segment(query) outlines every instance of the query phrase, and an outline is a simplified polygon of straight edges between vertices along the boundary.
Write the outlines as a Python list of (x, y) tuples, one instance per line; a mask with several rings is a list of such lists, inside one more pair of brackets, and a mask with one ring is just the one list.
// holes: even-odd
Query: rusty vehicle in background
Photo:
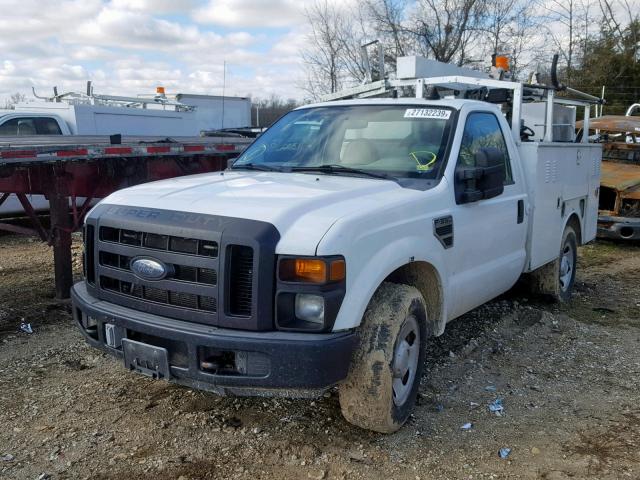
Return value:
[[(627, 110), (626, 115), (607, 115), (589, 120), (589, 129), (592, 134), (598, 135), (603, 145), (603, 155), (599, 204), (598, 237), (622, 240), (640, 240), (640, 104), (634, 104)], [(577, 128), (582, 128), (582, 122), (577, 122)]]

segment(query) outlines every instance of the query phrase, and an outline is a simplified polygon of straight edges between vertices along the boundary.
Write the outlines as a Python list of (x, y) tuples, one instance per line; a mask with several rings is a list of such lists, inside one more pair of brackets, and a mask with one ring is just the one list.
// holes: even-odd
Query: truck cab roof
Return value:
[(302, 109), (318, 107), (339, 106), (368, 105), (414, 105), (437, 106), (453, 108), (457, 110), (461, 109), (463, 105), (476, 104), (485, 108), (498, 108), (486, 102), (476, 100), (464, 99), (446, 99), (432, 100), (408, 97), (402, 97), (400, 98), (380, 98), (362, 99), (340, 100), (326, 102), (316, 103), (299, 107), (296, 109)]
[(10, 116), (8, 115), (19, 117), (53, 117), (60, 118), (55, 112), (34, 112), (22, 110), (6, 109), (0, 109), (0, 117)]

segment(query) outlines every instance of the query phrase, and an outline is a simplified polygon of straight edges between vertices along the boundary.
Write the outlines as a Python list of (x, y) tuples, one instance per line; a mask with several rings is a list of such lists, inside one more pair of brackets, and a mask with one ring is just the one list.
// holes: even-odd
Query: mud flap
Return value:
[(162, 379), (169, 380), (170, 374), (168, 359), (168, 353), (166, 348), (158, 347), (135, 341), (128, 339), (122, 339), (122, 344), (124, 361), (125, 367), (131, 371), (137, 372), (155, 379)]

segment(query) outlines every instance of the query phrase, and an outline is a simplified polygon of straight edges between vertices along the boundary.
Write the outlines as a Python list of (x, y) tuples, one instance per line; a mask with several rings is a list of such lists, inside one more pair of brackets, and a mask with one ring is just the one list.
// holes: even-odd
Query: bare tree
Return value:
[(588, 35), (588, 23), (590, 18), (589, 11), (591, 7), (591, 0), (541, 0), (539, 3), (547, 13), (546, 17), (547, 23), (547, 30), (548, 36), (555, 48), (562, 56), (566, 64), (566, 76), (570, 82), (575, 62), (575, 55), (576, 47), (579, 43), (581, 26), (580, 22), (584, 17), (586, 35)]
[(407, 0), (367, 0), (366, 5), (370, 22), (378, 37), (388, 47), (390, 56), (395, 57), (407, 55), (412, 49), (412, 44), (413, 36), (409, 34), (403, 20), (407, 5)]
[(482, 5), (485, 0), (419, 0), (415, 1), (405, 0), (368, 0), (367, 4), (371, 23), (380, 39), (387, 44), (393, 57), (411, 54), (417, 54), (445, 62), (465, 63), (467, 56), (467, 49), (477, 33)]
[(479, 0), (417, 0), (417, 14), (412, 22), (413, 26), (409, 29), (417, 38), (425, 53), (436, 60), (448, 63), (455, 62), (461, 65), (465, 63), (467, 49), (472, 37), (478, 26), (483, 2)]
[(306, 9), (306, 16), (311, 28), (307, 40), (310, 46), (301, 52), (302, 58), (306, 65), (307, 75), (306, 83), (303, 87), (313, 99), (323, 94), (336, 92), (343, 87), (345, 82), (357, 82), (363, 80), (366, 72), (360, 56), (360, 46), (366, 37), (367, 25), (361, 8), (347, 9), (330, 3), (326, 0), (318, 0)]
[[(307, 90), (313, 97), (338, 90), (350, 82), (355, 83), (363, 80), (365, 73), (360, 56), (359, 45), (378, 38), (385, 47), (385, 62), (390, 71), (394, 68), (397, 56), (418, 55), (444, 62), (462, 65), (488, 59), (490, 54), (503, 51), (511, 57), (511, 71), (515, 78), (531, 65), (547, 61), (551, 53), (559, 51), (566, 66), (564, 72), (569, 82), (575, 69), (581, 69), (584, 61), (580, 54), (586, 50), (591, 38), (613, 31), (621, 40), (620, 48), (629, 49), (629, 36), (640, 35), (640, 27), (630, 27), (638, 17), (638, 10), (631, 5), (634, 0), (534, 0), (537, 9), (527, 0), (362, 0), (357, 8), (345, 15), (345, 8), (323, 0), (317, 0), (307, 11), (307, 17), (311, 25), (310, 47), (302, 53), (307, 66), (308, 79)], [(631, 44), (635, 52), (634, 61), (638, 58), (639, 38)], [(595, 14), (599, 2), (602, 21)], [(623, 14), (630, 18), (620, 18)]]
[(339, 36), (342, 20), (333, 6), (330, 6), (327, 0), (321, 0), (306, 9), (306, 17), (311, 27), (311, 31), (307, 39), (311, 46), (308, 50), (302, 51), (302, 58), (307, 66), (308, 84), (307, 88), (310, 94), (315, 97), (323, 93), (334, 92), (338, 90), (341, 73), (340, 59), (342, 46)]
[(483, 35), (483, 43), (487, 45), (487, 51), (483, 51), (483, 57), (493, 54), (502, 53), (510, 55), (511, 72), (515, 74), (517, 68), (522, 68), (522, 61), (525, 56), (530, 56), (536, 48), (532, 41), (535, 36), (535, 28), (539, 26), (539, 20), (530, 12), (531, 8), (529, 1), (523, 0), (484, 0), (482, 7), (481, 19), (479, 29)]
[[(624, 43), (628, 33), (632, 37), (630, 42), (627, 39), (626, 43), (630, 43), (634, 51), (633, 58), (635, 63), (639, 60), (637, 52), (640, 45), (640, 41), (639, 34), (636, 28), (632, 28), (632, 24), (640, 20), (640, 12), (632, 7), (628, 0), (599, 0), (599, 5), (602, 16), (602, 20), (603, 30), (612, 37), (616, 39), (615, 45), (619, 52), (626, 50), (629, 46)], [(616, 11), (623, 11), (626, 18), (620, 19), (620, 14), (616, 15)]]
[(15, 105), (18, 103), (23, 102), (26, 100), (26, 95), (19, 92), (17, 92), (10, 95), (9, 98), (5, 99), (4, 108), (5, 109), (15, 109)]
[(284, 114), (300, 105), (298, 103), (295, 99), (285, 99), (274, 94), (267, 99), (253, 98), (252, 101), (252, 124), (255, 126), (264, 127), (268, 127)]
[[(411, 54), (423, 56), (444, 62), (454, 62), (460, 65), (468, 63), (470, 51), (475, 50), (477, 37), (481, 32), (482, 15), (487, 1), (494, 1), (497, 10), (500, 0), (366, 0), (350, 11), (326, 0), (317, 0), (305, 11), (311, 29), (308, 39), (309, 46), (301, 52), (306, 68), (306, 81), (303, 87), (313, 99), (323, 94), (334, 92), (348, 84), (364, 81), (366, 73), (360, 54), (360, 45), (370, 40), (379, 39), (385, 47), (384, 57), (388, 68), (394, 69), (396, 57)], [(496, 33), (499, 42), (502, 34), (501, 30)], [(513, 3), (519, 0), (506, 0)]]
[(510, 70), (513, 78), (517, 78), (525, 67), (537, 60), (540, 48), (536, 41), (540, 37), (535, 33), (540, 24), (539, 19), (530, 12), (532, 6), (525, 0), (483, 0), (478, 29), (479, 33), (476, 37), (477, 43), (483, 46), (482, 50), (475, 49), (475, 54), (480, 53), (481, 58), (486, 59), (497, 53), (508, 55), (510, 60)]
[(366, 78), (367, 70), (364, 64), (360, 51), (360, 46), (368, 40), (371, 33), (373, 31), (366, 16), (365, 5), (359, 4), (355, 7), (342, 14), (344, 19), (339, 37), (342, 44), (342, 59), (344, 69), (352, 81), (357, 82), (362, 82)]
[(537, 17), (522, 14), (518, 14), (510, 23), (507, 29), (506, 41), (510, 49), (510, 68), (513, 78), (518, 79), (523, 71), (532, 65), (541, 62), (546, 53), (539, 44), (534, 43), (538, 36), (536, 34), (540, 27), (540, 23)]
[(518, 0), (485, 0), (482, 15), (482, 20), (480, 30), (484, 31), (489, 37), (492, 53), (497, 53), (502, 46), (506, 43), (510, 25), (514, 22), (517, 17), (522, 11), (522, 6), (516, 4)]

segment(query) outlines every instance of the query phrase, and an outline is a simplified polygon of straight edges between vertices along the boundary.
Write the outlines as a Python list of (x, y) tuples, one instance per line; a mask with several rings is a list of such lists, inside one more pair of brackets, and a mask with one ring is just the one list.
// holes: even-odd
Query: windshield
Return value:
[(252, 144), (234, 163), (233, 168), (253, 168), (263, 170), (296, 171), (314, 171), (318, 166), (321, 173), (353, 175), (359, 171), (381, 178), (407, 179), (432, 184), (440, 177), (453, 119), (452, 110), (440, 107), (401, 105), (356, 105), (319, 107), (292, 111), (283, 117)]

